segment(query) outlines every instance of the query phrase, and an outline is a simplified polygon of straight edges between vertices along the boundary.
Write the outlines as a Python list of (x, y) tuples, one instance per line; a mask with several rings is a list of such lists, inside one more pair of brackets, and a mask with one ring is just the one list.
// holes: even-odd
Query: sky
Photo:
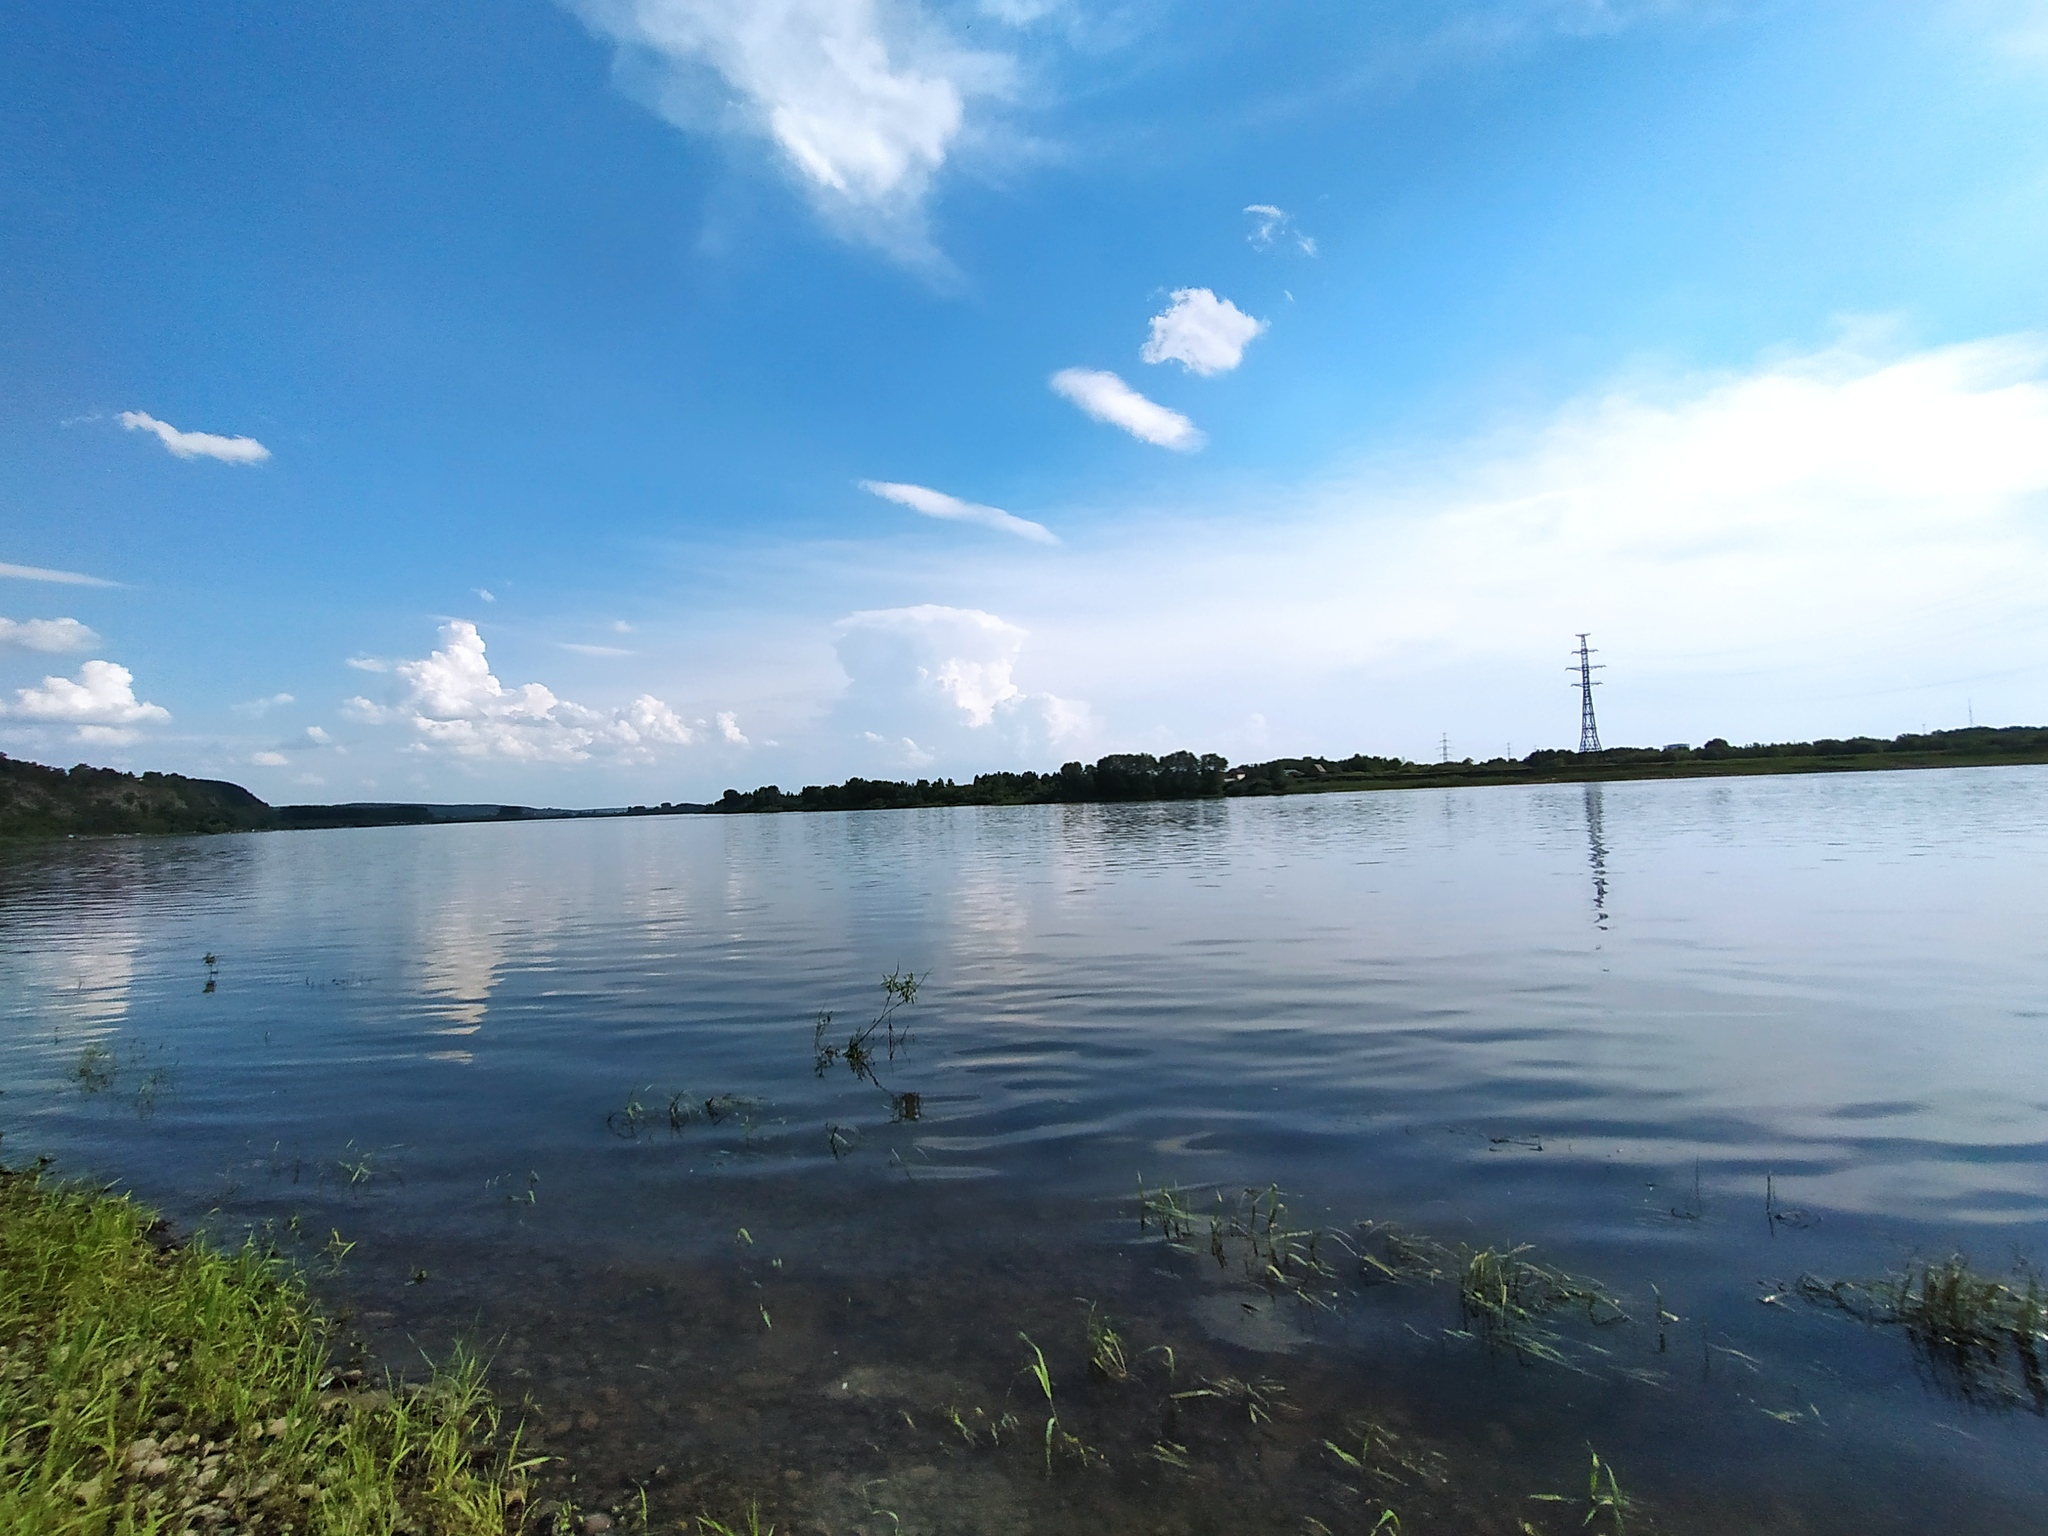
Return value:
[(409, 0), (0, 3), (0, 752), (233, 779), (274, 803), (402, 798), (586, 806), (712, 799), (724, 788), (1039, 768), (1120, 751), (1484, 757), (1578, 744), (1571, 648), (1590, 633), (1608, 744), (1797, 739), (2048, 720), (2048, 0), (1348, 0), (1267, 6), (1163, 0)]

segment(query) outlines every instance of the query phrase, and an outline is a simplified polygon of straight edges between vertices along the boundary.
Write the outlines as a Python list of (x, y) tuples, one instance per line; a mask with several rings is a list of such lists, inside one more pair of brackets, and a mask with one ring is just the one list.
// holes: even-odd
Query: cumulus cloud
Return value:
[(1285, 210), (1271, 204), (1252, 204), (1243, 210), (1254, 222), (1247, 236), (1248, 243), (1256, 250), (1291, 249), (1302, 255), (1315, 256), (1318, 250), (1315, 239), (1299, 231), (1291, 217)]
[(134, 739), (134, 727), (168, 721), (171, 713), (159, 705), (138, 700), (133, 690), (133, 674), (128, 668), (105, 660), (87, 660), (75, 680), (57, 676), (46, 676), (40, 688), (18, 688), (16, 704), (0, 707), (0, 713), (22, 719), (77, 727), (80, 740), (106, 744), (119, 744)]
[(1059, 544), (1057, 537), (1042, 524), (1015, 516), (998, 508), (967, 502), (944, 493), (914, 484), (862, 480), (858, 483), (863, 490), (932, 518), (974, 523), (1044, 544)]
[(62, 584), (102, 587), (120, 586), (117, 582), (80, 573), (4, 563), (0, 563), (0, 578), (28, 580)]
[(685, 129), (735, 129), (770, 141), (823, 214), (840, 230), (911, 258), (931, 257), (923, 209), (932, 183), (964, 130), (969, 99), (1006, 91), (1014, 69), (1006, 56), (963, 48), (913, 0), (564, 0), (592, 30), (620, 45), (622, 73), (664, 118)]
[(1267, 328), (1266, 323), (1249, 316), (1205, 287), (1174, 290), (1169, 308), (1150, 320), (1150, 336), (1141, 349), (1142, 361), (1153, 365), (1175, 360), (1195, 374), (1209, 376), (1234, 369), (1240, 364), (1245, 347)]
[(748, 739), (739, 728), (736, 713), (732, 711), (720, 711), (716, 716), (716, 722), (722, 739), (729, 744), (745, 746), (750, 744)]
[(1026, 761), (1084, 738), (1094, 723), (1085, 703), (1020, 688), (1013, 673), (1028, 632), (986, 611), (929, 605), (852, 613), (837, 625), (837, 652), (851, 686), (837, 714), (858, 738), (900, 743), (927, 762), (937, 749), (974, 751), (977, 737), (982, 754), (1007, 763)]
[(1186, 416), (1152, 401), (1129, 387), (1116, 373), (1070, 367), (1052, 375), (1050, 386), (1094, 419), (1119, 427), (1141, 440), (1179, 451), (1194, 451), (1202, 445), (1205, 437)]
[(124, 410), (117, 418), (125, 428), (153, 433), (173, 455), (182, 458), (206, 457), (232, 464), (254, 464), (264, 462), (271, 457), (270, 451), (256, 439), (245, 436), (225, 436), (211, 433), (182, 431), (144, 412)]
[(441, 647), (426, 658), (396, 662), (390, 669), (406, 688), (397, 702), (383, 706), (360, 696), (346, 701), (350, 715), (367, 723), (404, 725), (420, 750), (538, 762), (580, 762), (599, 755), (632, 761), (650, 761), (659, 747), (689, 745), (695, 735), (667, 704), (649, 694), (607, 714), (560, 698), (538, 682), (509, 688), (490, 672), (483, 639), (473, 623), (457, 619), (441, 626)]
[(16, 648), (48, 653), (61, 653), (86, 649), (98, 642), (100, 636), (79, 621), (69, 617), (54, 619), (32, 619), (20, 621), (0, 618), (0, 648)]
[(253, 754), (250, 760), (253, 765), (269, 767), (282, 767), (288, 765), (289, 759), (285, 754), (267, 749)]

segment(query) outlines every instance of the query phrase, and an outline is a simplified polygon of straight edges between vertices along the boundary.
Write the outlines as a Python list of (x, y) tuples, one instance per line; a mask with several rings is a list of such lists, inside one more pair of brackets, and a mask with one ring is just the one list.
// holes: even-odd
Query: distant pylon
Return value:
[(1574, 664), (1567, 669), (1578, 673), (1578, 686), (1582, 695), (1582, 717), (1579, 749), (1581, 753), (1596, 753), (1602, 750), (1597, 725), (1591, 689), (1599, 683), (1591, 677), (1591, 671), (1604, 668), (1604, 664), (1591, 663), (1590, 656), (1596, 652), (1588, 647), (1588, 632), (1580, 632), (1577, 637), (1580, 641)]

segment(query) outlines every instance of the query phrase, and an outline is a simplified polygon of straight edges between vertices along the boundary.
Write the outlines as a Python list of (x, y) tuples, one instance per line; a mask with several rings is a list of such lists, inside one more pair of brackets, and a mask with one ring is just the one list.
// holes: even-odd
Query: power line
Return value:
[(1580, 632), (1575, 662), (1568, 670), (1577, 672), (1582, 699), (1581, 737), (1578, 751), (1582, 753), (1597, 753), (1602, 750), (1595, 715), (1592, 688), (1600, 683), (1591, 677), (1591, 671), (1604, 668), (1604, 664), (1591, 663), (1590, 657), (1595, 651), (1588, 646), (1588, 632)]

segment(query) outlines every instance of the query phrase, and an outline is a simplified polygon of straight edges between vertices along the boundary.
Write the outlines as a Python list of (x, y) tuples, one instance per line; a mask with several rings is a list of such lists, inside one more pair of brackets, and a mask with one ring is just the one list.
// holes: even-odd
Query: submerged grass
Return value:
[(2039, 1274), (2022, 1264), (2004, 1278), (1979, 1271), (1960, 1253), (1938, 1261), (1915, 1261), (1898, 1273), (1873, 1282), (1825, 1281), (1811, 1275), (1802, 1276), (1795, 1288), (1808, 1302), (1836, 1307), (1868, 1323), (1900, 1326), (1943, 1383), (1965, 1399), (1991, 1406), (2028, 1406), (2037, 1412), (2048, 1412), (2048, 1293)]
[(1535, 1261), (1530, 1245), (1507, 1247), (1450, 1245), (1382, 1223), (1360, 1223), (1358, 1254), (1363, 1277), (1373, 1283), (1430, 1283), (1456, 1279), (1463, 1332), (1483, 1339), (1488, 1346), (1528, 1359), (1568, 1366), (1573, 1364), (1547, 1319), (1559, 1314), (1582, 1311), (1587, 1322), (1599, 1328), (1631, 1320), (1619, 1297), (1596, 1281)]
[(423, 1385), (371, 1385), (333, 1362), (336, 1334), (290, 1268), (258, 1247), (161, 1246), (162, 1223), (127, 1198), (56, 1186), (34, 1172), (0, 1172), (0, 1530), (67, 1536), (135, 1536), (220, 1530), (333, 1533), (337, 1536), (501, 1536), (520, 1527), (527, 1498), (516, 1433), (499, 1445), (500, 1420), (482, 1385), (482, 1363), (460, 1352)]

